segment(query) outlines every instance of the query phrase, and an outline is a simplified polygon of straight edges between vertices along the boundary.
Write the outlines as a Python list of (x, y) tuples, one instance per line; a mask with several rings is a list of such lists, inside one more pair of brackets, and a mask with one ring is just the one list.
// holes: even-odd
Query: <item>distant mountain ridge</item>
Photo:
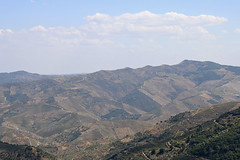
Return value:
[[(240, 101), (240, 67), (227, 66), (211, 62), (202, 62), (186, 60), (176, 65), (148, 66), (136, 69), (127, 68), (111, 71), (99, 71), (91, 74), (54, 77), (49, 79), (41, 79), (25, 82), (11, 83), (0, 85), (0, 134), (1, 140), (11, 143), (37, 145), (46, 150), (69, 159), (79, 157), (100, 157), (105, 151), (103, 145), (107, 146), (112, 141), (138, 132), (148, 128), (158, 122), (166, 120), (171, 116), (179, 113), (210, 105), (234, 101)], [(85, 152), (90, 147), (96, 148), (96, 152), (89, 154)], [(81, 156), (77, 153), (81, 151)]]
[(0, 73), (0, 85), (8, 83), (23, 82), (38, 80), (43, 79), (49, 78), (53, 78), (55, 76), (46, 75), (42, 75), (34, 73), (30, 73), (25, 71), (15, 71), (17, 72), (4, 73)]

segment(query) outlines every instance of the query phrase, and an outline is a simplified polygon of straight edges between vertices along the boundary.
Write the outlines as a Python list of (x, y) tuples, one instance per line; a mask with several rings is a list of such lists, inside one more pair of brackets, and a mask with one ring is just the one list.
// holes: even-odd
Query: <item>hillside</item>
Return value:
[[(114, 144), (116, 148), (112, 148), (111, 153), (104, 159), (114, 159), (118, 160), (123, 159), (135, 159), (142, 160), (146, 159), (157, 160), (172, 159), (176, 160), (185, 159), (236, 159), (240, 159), (240, 107), (239, 109), (240, 103), (228, 103), (209, 107), (179, 114), (171, 118), (167, 121), (157, 125), (151, 129), (141, 133), (136, 134), (133, 140), (127, 143), (119, 142)], [(221, 109), (229, 110), (233, 110), (219, 115), (223, 110)], [(211, 115), (213, 111), (217, 114)], [(196, 117), (202, 117), (200, 120)]]
[(51, 155), (50, 154), (45, 152), (40, 149), (37, 148), (24, 145), (16, 145), (5, 143), (0, 141), (0, 159), (3, 160), (44, 160), (57, 160), (57, 158), (55, 156)]
[[(209, 62), (190, 61), (186, 60), (176, 65), (171, 66), (165, 65), (155, 67), (149, 66), (136, 69), (127, 68), (111, 71), (101, 71), (90, 74), (57, 77), (49, 79), (41, 79), (27, 82), (9, 83), (0, 85), (0, 137), (2, 141), (18, 144), (26, 144), (40, 147), (45, 150), (70, 159), (75, 157), (84, 156), (88, 159), (98, 156), (103, 156), (108, 150), (109, 144), (116, 139), (131, 135), (148, 128), (152, 126), (157, 122), (163, 121), (178, 113), (206, 106), (232, 101), (240, 101), (240, 67), (227, 66)], [(89, 154), (94, 147), (97, 152)]]

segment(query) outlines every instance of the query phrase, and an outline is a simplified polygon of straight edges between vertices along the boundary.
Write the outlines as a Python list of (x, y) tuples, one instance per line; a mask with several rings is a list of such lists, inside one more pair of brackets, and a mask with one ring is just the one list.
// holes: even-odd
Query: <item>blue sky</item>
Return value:
[(239, 61), (240, 57), (240, 1), (234, 0), (164, 0), (73, 0), (0, 0), (0, 54), (2, 58), (0, 60), (0, 72), (9, 72), (19, 70), (23, 70), (45, 74), (64, 74), (94, 72), (103, 69), (109, 70), (126, 67), (130, 67), (135, 68), (147, 65), (176, 64), (185, 59), (191, 59), (205, 61), (214, 61), (221, 64), (240, 65)]

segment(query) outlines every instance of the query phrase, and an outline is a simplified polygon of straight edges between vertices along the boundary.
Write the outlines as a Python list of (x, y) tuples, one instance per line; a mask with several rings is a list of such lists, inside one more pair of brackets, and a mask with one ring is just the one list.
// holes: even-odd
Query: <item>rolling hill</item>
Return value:
[[(38, 146), (45, 150), (69, 159), (81, 156), (89, 159), (103, 156), (108, 150), (109, 145), (116, 139), (131, 135), (148, 128), (152, 126), (157, 122), (163, 121), (178, 113), (215, 104), (233, 101), (240, 101), (240, 67), (228, 66), (210, 62), (202, 62), (185, 60), (179, 64), (170, 66), (169, 65), (155, 66), (157, 67), (148, 66), (136, 69), (127, 68), (111, 71), (101, 71), (84, 75), (78, 75), (55, 77), (48, 79), (35, 79), (31, 81), (8, 83), (0, 84), (0, 140), (11, 143)], [(96, 151), (93, 154), (93, 147)]]

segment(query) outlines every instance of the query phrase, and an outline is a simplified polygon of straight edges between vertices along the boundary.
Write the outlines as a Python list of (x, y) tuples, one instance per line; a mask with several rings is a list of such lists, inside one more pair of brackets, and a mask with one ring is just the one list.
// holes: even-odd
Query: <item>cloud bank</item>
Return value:
[[(210, 28), (228, 21), (226, 18), (209, 15), (190, 16), (174, 12), (170, 12), (163, 14), (155, 14), (148, 11), (136, 13), (127, 13), (117, 16), (113, 16), (105, 14), (99, 13), (85, 18), (85, 24), (77, 27), (47, 27), (40, 25), (29, 28), (16, 31), (12, 31), (11, 29), (0, 29), (0, 55), (12, 60), (15, 56), (16, 65), (22, 66), (23, 69), (34, 65), (36, 69), (41, 63), (32, 63), (31, 60), (36, 59), (45, 62), (47, 68), (53, 63), (58, 67), (65, 67), (69, 64), (79, 65), (79, 62), (83, 63), (82, 66), (83, 68), (85, 63), (97, 57), (98, 61), (92, 61), (92, 64), (96, 66), (90, 70), (97, 70), (96, 62), (106, 63), (106, 68), (110, 68), (115, 65), (115, 68), (121, 67), (120, 63), (125, 66), (129, 66), (129, 64), (135, 64), (130, 60), (125, 62), (125, 57), (130, 55), (132, 59), (137, 56), (142, 54), (142, 57), (140, 65), (142, 65), (148, 55), (145, 53), (157, 53), (163, 48), (167, 48), (164, 43), (165, 41), (180, 42), (186, 41), (215, 40), (216, 36), (208, 30)], [(123, 60), (121, 62), (116, 63), (116, 56), (118, 60)], [(151, 63), (150, 57), (148, 63)], [(77, 70), (72, 72), (79, 72)]]
[(240, 33), (240, 28), (237, 28), (235, 31), (238, 33)]
[(223, 17), (218, 17), (210, 15), (189, 16), (182, 14), (174, 12), (170, 12), (163, 14), (155, 14), (148, 11), (143, 12), (133, 14), (127, 13), (117, 16), (111, 16), (106, 14), (96, 13), (95, 15), (86, 17), (86, 24), (82, 26), (78, 27), (46, 27), (39, 25), (26, 30), (17, 31), (15, 35), (11, 33), (14, 33), (9, 29), (3, 30), (2, 28), (0, 31), (0, 35), (12, 34), (13, 37), (20, 34), (26, 37), (23, 35), (31, 36), (35, 36), (47, 41), (48, 42), (56, 43), (56, 42), (69, 44), (70, 43), (76, 44), (81, 43), (88, 43), (104, 42), (101, 40), (111, 37), (137, 37), (152, 38), (160, 36), (164, 36), (170, 38), (174, 37), (181, 38), (195, 38), (210, 39), (214, 39), (214, 35), (210, 33), (206, 27), (218, 25), (227, 21), (227, 19)]
[(166, 35), (164, 36), (187, 37), (194, 37), (209, 38), (214, 38), (214, 35), (210, 34), (205, 27), (217, 25), (227, 21), (227, 19), (223, 17), (218, 17), (210, 15), (190, 16), (185, 15), (174, 12), (171, 12), (163, 14), (155, 14), (148, 11), (138, 13), (134, 14), (126, 13), (119, 16), (112, 17), (112, 16), (105, 14), (97, 13), (93, 16), (89, 16), (85, 19), (89, 22), (85, 27), (85, 30), (95, 34), (99, 36), (112, 36), (116, 35), (135, 36), (152, 36), (154, 35), (159, 36)]

